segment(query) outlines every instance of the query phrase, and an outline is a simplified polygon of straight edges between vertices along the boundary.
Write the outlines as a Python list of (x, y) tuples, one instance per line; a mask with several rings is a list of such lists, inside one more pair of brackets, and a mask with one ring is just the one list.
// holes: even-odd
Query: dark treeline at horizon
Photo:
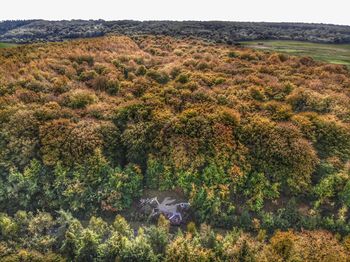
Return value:
[(102, 36), (108, 34), (119, 34), (131, 36), (143, 34), (158, 35), (164, 35), (183, 38), (190, 37), (194, 37), (199, 38), (213, 42), (231, 44), (241, 41), (256, 40), (292, 40), (322, 43), (350, 43), (350, 26), (340, 25), (309, 23), (271, 22), (239, 22), (217, 21), (154, 21), (120, 20), (115, 21), (95, 20), (72, 20), (50, 21), (40, 19), (36, 20), (9, 20), (0, 22), (0, 41), (5, 42), (21, 43), (44, 42), (62, 41), (67, 39), (84, 38)]

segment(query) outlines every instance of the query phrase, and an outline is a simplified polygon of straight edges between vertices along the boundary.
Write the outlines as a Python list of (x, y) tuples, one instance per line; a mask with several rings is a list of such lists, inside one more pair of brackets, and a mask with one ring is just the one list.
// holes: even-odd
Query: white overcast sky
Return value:
[(17, 19), (39, 19), (55, 20), (70, 19), (94, 19), (117, 20), (125, 19), (142, 20), (214, 20), (237, 21), (259, 21), (282, 22), (305, 22), (328, 23), (350, 25), (350, 0), (98, 0), (94, 1), (88, 0), (1, 0), (0, 5), (0, 20)]

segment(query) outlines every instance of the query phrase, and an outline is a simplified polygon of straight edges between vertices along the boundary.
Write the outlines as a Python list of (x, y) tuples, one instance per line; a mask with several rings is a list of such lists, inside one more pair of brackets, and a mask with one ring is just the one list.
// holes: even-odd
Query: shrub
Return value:
[(230, 51), (228, 54), (228, 57), (231, 58), (235, 58), (239, 55), (234, 51)]
[(146, 75), (155, 81), (160, 84), (167, 84), (170, 79), (168, 75), (164, 72), (159, 72), (155, 70), (149, 70)]
[(157, 256), (155, 255), (151, 246), (147, 240), (144, 234), (142, 229), (140, 229), (138, 233), (138, 235), (135, 239), (127, 240), (125, 241), (119, 257), (121, 261), (141, 261), (150, 262), (157, 261)]
[(190, 81), (188, 80), (190, 79), (188, 74), (181, 74), (177, 76), (176, 81), (182, 84), (185, 84)]
[(79, 63), (77, 64), (81, 64), (85, 62), (90, 66), (93, 66), (94, 62), (94, 57), (90, 55), (81, 55), (79, 56), (74, 56), (76, 57), (72, 56), (71, 55), (70, 60)]
[(65, 105), (74, 109), (82, 109), (89, 105), (94, 103), (98, 100), (96, 95), (93, 93), (87, 90), (81, 89), (71, 90), (68, 94), (67, 93), (64, 97), (64, 105)]
[(93, 80), (98, 77), (98, 75), (95, 70), (88, 70), (90, 71), (85, 71), (80, 74), (79, 76), (79, 80), (82, 81), (89, 81)]
[(196, 69), (197, 69), (202, 71), (209, 68), (209, 67), (208, 63), (204, 62), (201, 62), (197, 64)]
[(74, 163), (81, 163), (87, 156), (91, 156), (98, 147), (102, 146), (102, 141), (98, 130), (98, 126), (95, 122), (83, 121), (77, 124), (67, 119), (58, 119), (47, 123), (40, 128), (40, 140), (42, 145), (41, 150), (43, 160), (46, 165), (52, 166), (60, 161), (66, 165), (70, 165)]
[(136, 75), (138, 76), (142, 76), (146, 74), (147, 72), (147, 70), (145, 66), (143, 65), (142, 65), (138, 67), (136, 71)]
[(276, 101), (272, 101), (265, 104), (264, 103), (264, 108), (268, 111), (271, 116), (271, 119), (279, 121), (284, 121), (289, 120), (289, 119), (293, 114), (291, 106), (287, 105), (289, 104), (284, 104)]
[(92, 88), (99, 91), (104, 91), (111, 95), (116, 95), (118, 92), (120, 88), (120, 82), (117, 80), (112, 80), (104, 76), (98, 76), (92, 83)]
[(331, 98), (325, 95), (323, 95), (313, 91), (304, 89), (295, 89), (287, 98), (287, 102), (289, 102), (292, 106), (294, 110), (299, 112), (302, 111), (313, 111), (323, 113), (331, 112), (330, 111), (332, 105), (332, 101)]
[(325, 117), (316, 117), (311, 119), (315, 127), (315, 134), (317, 142), (316, 143), (316, 147), (321, 157), (326, 157), (336, 156), (346, 161), (350, 158), (350, 127), (347, 125), (340, 122), (333, 118)]
[(240, 56), (240, 59), (251, 61), (259, 59), (258, 58), (255, 54), (247, 51), (240, 53), (239, 58)]
[(296, 236), (291, 231), (285, 232), (283, 232), (277, 231), (270, 240), (271, 244), (272, 247), (283, 260), (284, 261), (288, 261), (292, 259), (295, 254), (296, 250), (295, 249), (295, 240)]
[(191, 234), (187, 234), (186, 236), (179, 236), (174, 239), (168, 247), (166, 252), (165, 261), (169, 262), (182, 261), (201, 261), (205, 262), (207, 261), (211, 261), (213, 255), (211, 251), (200, 246), (200, 244), (191, 238)]
[(279, 182), (289, 187), (294, 191), (298, 191), (310, 187), (311, 174), (314, 172), (318, 159), (314, 150), (310, 144), (304, 139), (299, 131), (295, 126), (288, 124), (277, 124), (267, 119), (259, 118), (254, 118), (243, 128), (243, 135), (245, 143), (250, 149), (250, 153), (253, 159), (253, 167), (256, 171), (271, 175), (272, 181)]
[(5, 240), (11, 240), (11, 238), (17, 237), (18, 227), (14, 220), (6, 214), (2, 213), (0, 213), (0, 229), (1, 235), (0, 239)]

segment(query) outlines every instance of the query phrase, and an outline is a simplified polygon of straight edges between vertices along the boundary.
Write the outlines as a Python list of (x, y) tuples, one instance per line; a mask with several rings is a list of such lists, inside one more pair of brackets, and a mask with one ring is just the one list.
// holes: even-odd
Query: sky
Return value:
[(202, 21), (207, 20), (273, 22), (300, 22), (323, 23), (350, 25), (350, 0), (235, 0), (119, 0), (44, 0), (2, 0), (0, 6), (0, 20), (33, 19), (60, 20), (67, 19), (93, 19), (116, 20), (130, 19), (135, 20), (198, 20)]

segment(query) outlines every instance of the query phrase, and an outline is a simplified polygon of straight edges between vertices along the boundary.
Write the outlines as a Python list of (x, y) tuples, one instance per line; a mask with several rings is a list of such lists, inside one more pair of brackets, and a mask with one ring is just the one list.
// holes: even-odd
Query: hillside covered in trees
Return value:
[[(350, 249), (350, 72), (345, 66), (326, 64), (312, 59), (194, 40), (159, 36), (110, 36), (98, 38), (57, 43), (27, 45), (0, 49), (0, 211), (0, 261), (21, 261), (35, 257), (39, 261), (158, 261), (348, 261)], [(192, 216), (186, 232), (169, 232), (168, 223), (162, 216), (158, 226), (143, 227), (134, 233), (120, 214), (131, 216), (130, 208), (146, 190), (181, 192), (191, 203)], [(116, 217), (115, 222), (105, 222), (102, 218)]]
[(102, 36), (109, 34), (115, 34), (132, 36), (148, 34), (169, 36), (181, 38), (192, 37), (200, 38), (212, 42), (232, 44), (239, 41), (256, 40), (292, 40), (325, 43), (350, 43), (350, 26), (346, 26), (322, 24), (290, 23), (229, 22), (217, 21), (185, 21), (181, 22), (173, 21), (137, 21), (127, 20), (115, 21), (93, 20), (52, 21), (38, 20), (25, 20), (23, 21), (6, 21), (0, 22), (0, 41), (4, 42), (19, 43), (44, 42), (52, 42), (61, 41), (69, 39)]

